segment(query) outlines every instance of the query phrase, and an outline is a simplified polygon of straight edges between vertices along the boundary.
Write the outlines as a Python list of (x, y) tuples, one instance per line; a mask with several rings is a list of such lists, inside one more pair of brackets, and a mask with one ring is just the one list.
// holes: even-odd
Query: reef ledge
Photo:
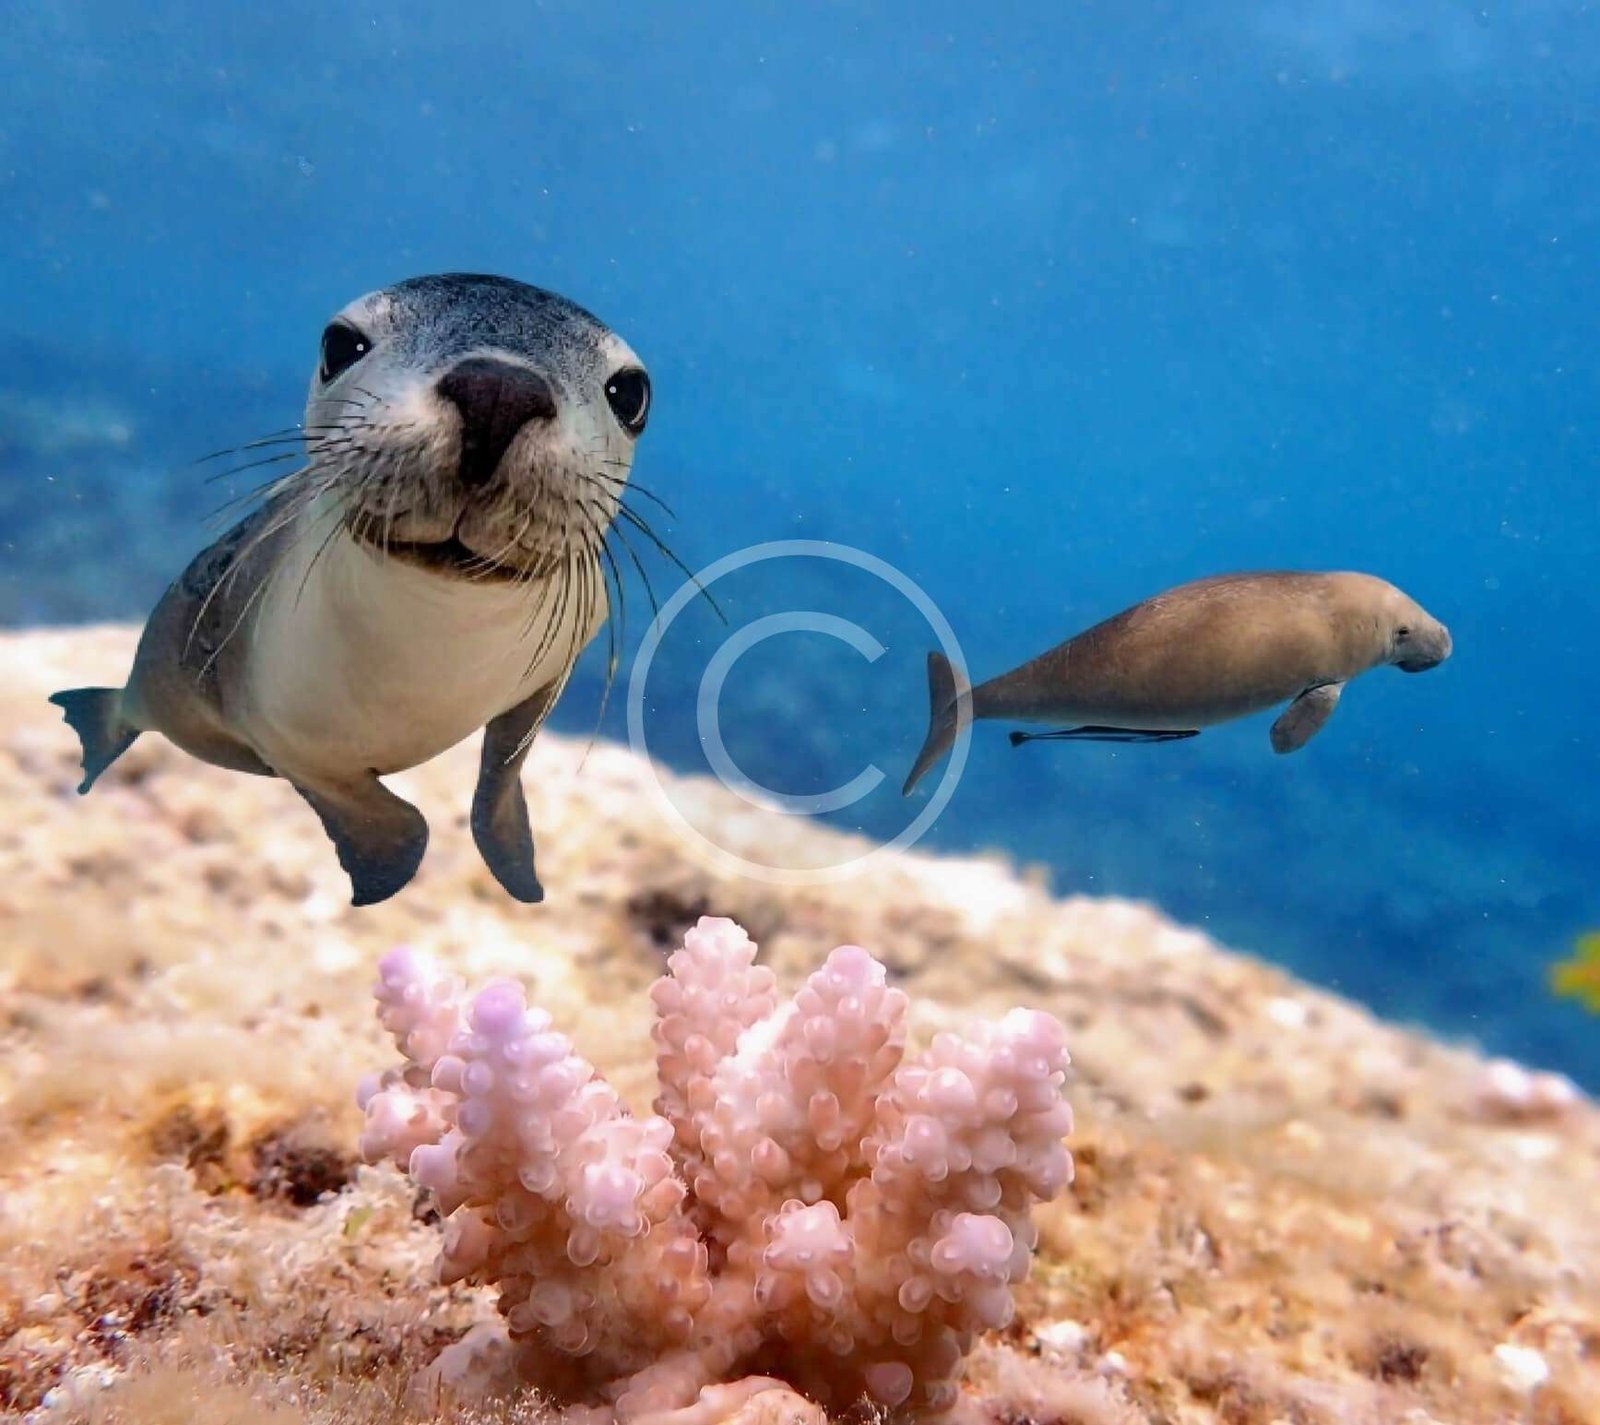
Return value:
[[(437, 1284), (434, 1213), (396, 1170), (359, 1163), (355, 1084), (385, 1050), (369, 993), (382, 955), (407, 943), (473, 982), (514, 975), (628, 1103), (643, 1111), (654, 1089), (649, 987), (701, 914), (733, 917), (788, 993), (841, 942), (867, 947), (910, 998), (912, 1041), (1019, 1005), (1053, 1014), (1066, 1026), (1076, 1179), (1060, 1199), (1036, 1210), (1040, 1247), (1011, 1324), (982, 1343), (969, 1364), (967, 1402), (998, 1425), (1542, 1422), (1600, 1422), (1600, 1111), (1570, 1087), (1395, 1025), (1131, 902), (1058, 897), (1002, 859), (892, 854), (862, 878), (802, 889), (757, 884), (700, 866), (649, 793), (654, 770), (624, 747), (542, 735), (525, 776), (548, 903), (519, 907), (488, 879), (465, 828), (475, 746), (393, 780), (429, 815), (434, 837), (417, 883), (390, 903), (357, 911), (322, 833), (287, 785), (206, 769), (148, 736), (85, 798), (76, 797), (76, 745), (45, 696), (125, 669), (134, 631), (93, 628), (0, 635), (0, 1334), (0, 1417), (137, 1422), (371, 1422), (436, 1417), (410, 1388), (432, 1358), (494, 1314), (488, 1290)], [(674, 795), (737, 850), (757, 834), (745, 803), (713, 784), (670, 778)], [(738, 1392), (704, 1401), (697, 1420), (820, 1419)], [(456, 1409), (459, 1418), (537, 1420), (548, 1413), (530, 1401)], [(844, 841), (838, 833), (797, 825), (789, 834), (822, 856)]]

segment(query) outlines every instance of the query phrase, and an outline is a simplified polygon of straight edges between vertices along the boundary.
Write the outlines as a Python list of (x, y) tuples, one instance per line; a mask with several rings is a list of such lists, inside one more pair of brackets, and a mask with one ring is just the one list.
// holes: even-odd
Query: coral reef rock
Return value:
[[(896, 1387), (939, 1372), (862, 1346), (876, 1317), (872, 1283), (823, 1267), (814, 1288), (855, 1323), (838, 1371), (810, 1336), (819, 1307), (793, 1264), (860, 1254), (850, 1203), (817, 1199), (773, 1216), (786, 1183), (841, 1181), (809, 1118), (798, 1137), (769, 1127), (758, 1090), (771, 1045), (739, 1036), (804, 998), (808, 980), (841, 942), (871, 947), (906, 1037), (886, 1090), (983, 1019), (1003, 1023), (1018, 1004), (1064, 1025), (1075, 1176), (1032, 1212), (1035, 1252), (1012, 1312), (968, 1352), (957, 1405), (993, 1425), (1583, 1425), (1600, 1421), (1600, 1114), (1586, 1097), (1371, 1014), (1177, 925), (1150, 907), (1054, 896), (1004, 861), (912, 853), (880, 857), (869, 874), (832, 885), (774, 888), (701, 867), (650, 794), (655, 771), (626, 749), (543, 735), (525, 777), (550, 899), (544, 906), (511, 903), (487, 877), (464, 822), (476, 748), (467, 746), (393, 781), (425, 810), (436, 831), (418, 883), (392, 903), (353, 910), (322, 835), (287, 785), (205, 767), (147, 736), (86, 799), (75, 796), (76, 747), (46, 697), (61, 687), (110, 681), (128, 667), (134, 633), (126, 628), (0, 636), (0, 1417), (129, 1425), (605, 1418), (600, 1387), (666, 1385), (670, 1425), (819, 1423), (855, 1385)], [(377, 967), (399, 944), (411, 948), (383, 971), (459, 1012), (456, 983), (499, 985), (488, 1017), (509, 1035), (532, 1003), (595, 1075), (574, 1091), (607, 1150), (633, 1155), (634, 1181), (599, 1175), (579, 1253), (613, 1251), (647, 1297), (598, 1322), (514, 1271), (508, 1243), (524, 1231), (535, 1252), (573, 1243), (525, 1218), (422, 1192), (393, 1164), (361, 1161), (412, 1122), (428, 1182), (499, 1172), (425, 1142), (443, 1123), (445, 1100), (474, 1103), (470, 1053), (458, 1085), (411, 1082), (403, 1068), (368, 1106), (402, 1085), (419, 1099), (364, 1123), (350, 1092), (394, 1041), (371, 1014)], [(704, 914), (743, 924), (759, 944), (732, 1009), (713, 1017), (705, 981), (665, 961)], [(776, 1326), (725, 1378), (695, 1353), (697, 1330), (723, 1279), (767, 1288)], [(419, 1383), (549, 1366), (546, 1390), (501, 1398), (429, 1397)], [(746, 804), (720, 788), (668, 778), (734, 851), (753, 835)], [(643, 1281), (643, 1264), (668, 1253), (706, 1305), (684, 1317), (660, 1311), (665, 1280)], [(412, 1027), (405, 1063), (447, 1055), (456, 1020)], [(944, 1302), (945, 1324), (1003, 1319), (998, 1290)], [(782, 1182), (717, 1167), (717, 1152), (758, 1152)], [(495, 1282), (439, 1280), (486, 1246)], [(818, 864), (844, 847), (836, 833), (797, 826)], [(894, 1129), (886, 1107), (839, 1150)], [(631, 1212), (666, 1229), (630, 1237)], [(926, 1232), (928, 1204), (895, 1230)]]

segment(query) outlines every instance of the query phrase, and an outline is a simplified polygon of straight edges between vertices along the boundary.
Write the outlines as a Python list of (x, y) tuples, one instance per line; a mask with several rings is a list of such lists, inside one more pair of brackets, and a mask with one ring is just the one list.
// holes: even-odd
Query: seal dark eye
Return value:
[(347, 323), (336, 321), (327, 327), (322, 338), (321, 381), (326, 384), (353, 366), (371, 350), (371, 343), (368, 337)]
[(1408, 638), (1411, 633), (1411, 629), (1407, 626), (1401, 626), (1396, 629), (1396, 634), (1397, 638), (1402, 639)]
[(646, 426), (651, 398), (650, 381), (641, 368), (626, 368), (616, 373), (606, 382), (605, 390), (608, 401), (619, 422), (631, 435), (638, 436)]

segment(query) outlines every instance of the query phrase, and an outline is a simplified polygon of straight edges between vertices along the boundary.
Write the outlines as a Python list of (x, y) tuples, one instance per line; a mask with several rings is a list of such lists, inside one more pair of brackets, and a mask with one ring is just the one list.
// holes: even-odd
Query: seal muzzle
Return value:
[(457, 478), (468, 488), (479, 488), (489, 481), (516, 435), (531, 421), (552, 421), (558, 412), (553, 388), (542, 376), (524, 366), (488, 357), (473, 357), (459, 363), (437, 381), (438, 394), (457, 408), (461, 419), (461, 446)]

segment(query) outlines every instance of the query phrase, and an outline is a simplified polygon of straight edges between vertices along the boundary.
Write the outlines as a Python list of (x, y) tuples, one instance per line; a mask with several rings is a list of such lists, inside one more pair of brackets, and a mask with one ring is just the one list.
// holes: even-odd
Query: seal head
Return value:
[(652, 395), (648, 376), (629, 346), (590, 313), (556, 294), (495, 276), (459, 274), (412, 279), (352, 301), (326, 328), (305, 411), (319, 477), (340, 491), (354, 535), (389, 555), (433, 569), (485, 577), (513, 577), (543, 570), (574, 545), (592, 547), (608, 527), (631, 462), (632, 444), (646, 427)]

